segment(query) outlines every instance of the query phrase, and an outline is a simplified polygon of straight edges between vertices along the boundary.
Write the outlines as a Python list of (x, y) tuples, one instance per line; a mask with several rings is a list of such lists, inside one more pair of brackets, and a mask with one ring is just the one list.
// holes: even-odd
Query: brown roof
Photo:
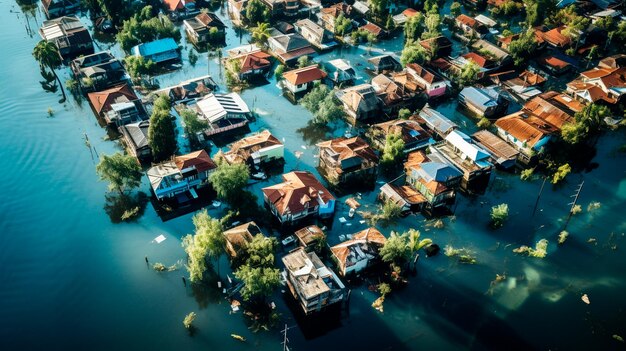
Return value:
[(409, 68), (412, 70), (420, 77), (430, 84), (431, 84), (436, 81), (440, 81), (441, 79), (429, 70), (418, 64), (414, 63), (407, 64), (407, 68)]
[(527, 70), (523, 71), (519, 76), (526, 84), (530, 86), (537, 85), (544, 83), (546, 80), (546, 78), (536, 73), (531, 72)]
[(404, 15), (408, 18), (412, 17), (418, 14), (420, 12), (412, 8), (407, 8), (401, 13)]
[(319, 11), (323, 14), (326, 14), (336, 18), (337, 17), (338, 17), (340, 13), (344, 13), (344, 15), (349, 14), (350, 14), (351, 10), (352, 10), (352, 6), (349, 5), (342, 2), (341, 2), (334, 5), (324, 8), (323, 8)]
[(185, 3), (193, 3), (196, 1), (192, 0), (185, 0), (183, 3), (183, 0), (163, 0), (163, 2), (166, 8), (170, 11), (174, 11), (179, 10), (185, 8)]
[(556, 127), (537, 117), (530, 116), (523, 111), (518, 112), (499, 119), (494, 124), (520, 141), (532, 147), (544, 137), (557, 131)]
[(471, 136), (480, 143), (491, 152), (499, 158), (507, 159), (512, 159), (516, 158), (519, 152), (504, 140), (487, 130), (480, 130)]
[(358, 157), (367, 162), (371, 163), (378, 164), (379, 158), (375, 151), (371, 148), (367, 142), (358, 136), (357, 137), (349, 138), (342, 137), (318, 143), (317, 145), (320, 149), (325, 148), (329, 148), (338, 154), (338, 161), (340, 161), (355, 157)]
[(184, 169), (191, 167), (195, 167), (198, 172), (202, 172), (213, 169), (218, 168), (214, 161), (210, 158), (209, 154), (204, 150), (200, 150), (188, 154), (175, 157), (175, 163), (178, 169), (182, 171)]
[(259, 50), (234, 57), (233, 59), (238, 59), (241, 63), (241, 67), (240, 72), (243, 73), (253, 70), (260, 69), (270, 66), (271, 62), (269, 61), (270, 55), (264, 52)]
[(407, 155), (407, 160), (404, 164), (404, 167), (405, 171), (409, 171), (412, 168), (418, 167), (420, 165), (425, 162), (429, 162), (430, 160), (424, 152), (420, 150), (421, 151), (416, 151), (412, 152)]
[(110, 110), (112, 104), (120, 102), (127, 102), (134, 101), (138, 99), (135, 93), (131, 87), (126, 84), (118, 86), (102, 91), (89, 93), (88, 98), (99, 116), (102, 112), (106, 112)]
[(294, 232), (297, 238), (298, 238), (301, 244), (305, 247), (318, 240), (326, 237), (324, 231), (316, 225), (312, 225), (300, 229)]
[(549, 43), (555, 46), (562, 47), (569, 45), (571, 43), (571, 39), (561, 33), (565, 26), (561, 26), (548, 31), (542, 34), (543, 39)]
[(379, 36), (381, 34), (382, 30), (382, 28), (371, 22), (364, 25), (359, 28), (367, 31), (375, 35), (375, 36)]
[(546, 121), (560, 129), (564, 124), (573, 121), (575, 111), (570, 110), (568, 106), (562, 104), (557, 100), (553, 99), (560, 94), (554, 91), (550, 91), (534, 97), (523, 105), (523, 110), (533, 115)]
[(245, 163), (247, 159), (251, 156), (251, 154), (261, 149), (275, 145), (282, 145), (282, 143), (267, 130), (261, 132), (241, 139), (235, 142), (230, 146), (230, 150), (223, 155), (229, 163)]
[(318, 204), (317, 199), (321, 199), (325, 203), (335, 199), (332, 195), (315, 177), (312, 173), (304, 171), (295, 171), (282, 175), (283, 182), (275, 185), (263, 188), (262, 191), (269, 201), (277, 210), (282, 215), (288, 212), (295, 213), (303, 212), (307, 203), (309, 208), (315, 208)]
[(315, 65), (310, 66), (306, 67), (288, 71), (283, 74), (283, 78), (289, 82), (294, 85), (298, 85), (311, 82), (325, 78), (327, 74)]
[(549, 56), (539, 60), (541, 61), (539, 62), (545, 63), (544, 64), (558, 69), (562, 69), (570, 65), (569, 63), (558, 58), (554, 56)]
[(466, 25), (473, 28), (476, 24), (477, 22), (475, 19), (468, 16), (464, 14), (460, 14), (456, 19), (456, 21)]
[(246, 245), (252, 241), (254, 235), (261, 233), (260, 229), (254, 221), (252, 221), (247, 223), (237, 226), (223, 232), (224, 237), (227, 242), (227, 251), (231, 257), (237, 257), (239, 250), (243, 249)]
[(393, 120), (373, 125), (374, 128), (382, 130), (385, 136), (389, 134), (399, 134), (406, 145), (407, 144), (430, 139), (431, 135), (416, 121), (411, 119), (404, 120), (400, 119)]
[(210, 27), (224, 28), (225, 26), (221, 20), (220, 21), (219, 17), (212, 13), (208, 13), (202, 12), (195, 17), (198, 21), (205, 25), (205, 26)]
[(470, 52), (461, 56), (465, 58), (466, 59), (471, 60), (475, 62), (480, 67), (484, 68), (488, 61), (488, 59), (478, 54), (473, 52)]
[(349, 256), (352, 247), (359, 245), (374, 245), (380, 248), (385, 244), (386, 240), (384, 235), (374, 227), (370, 227), (353, 235), (352, 239), (331, 247), (331, 250), (333, 254), (338, 260), (342, 270), (344, 270), (346, 261)]

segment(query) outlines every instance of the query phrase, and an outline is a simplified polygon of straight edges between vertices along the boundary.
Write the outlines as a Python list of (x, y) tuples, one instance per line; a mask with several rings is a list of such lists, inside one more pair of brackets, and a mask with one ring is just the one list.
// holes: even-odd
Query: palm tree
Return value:
[[(428, 238), (422, 239), (420, 240), (421, 235), (420, 231), (413, 229), (409, 229), (408, 233), (408, 241), (407, 246), (408, 246), (412, 256), (420, 250), (426, 246), (431, 244), (432, 240)], [(417, 263), (417, 259), (420, 257), (418, 253), (413, 262), (415, 264)]]
[(58, 49), (54, 44), (45, 40), (41, 40), (35, 47), (32, 54), (39, 63), (41, 68), (47, 67), (54, 75), (61, 89), (63, 95), (63, 99), (59, 102), (63, 102), (66, 100), (66, 96), (63, 85), (60, 80), (54, 69), (54, 68), (59, 66), (62, 62)]
[(270, 36), (270, 27), (269, 23), (257, 23), (257, 27), (254, 28), (252, 32), (252, 38), (263, 45), (265, 45)]

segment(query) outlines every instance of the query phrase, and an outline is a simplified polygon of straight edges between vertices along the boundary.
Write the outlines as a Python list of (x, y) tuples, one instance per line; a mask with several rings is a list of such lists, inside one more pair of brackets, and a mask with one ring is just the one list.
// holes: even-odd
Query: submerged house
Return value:
[(261, 230), (254, 221), (252, 221), (239, 225), (224, 231), (223, 234), (225, 241), (225, 251), (231, 259), (237, 259), (241, 257), (242, 253), (244, 253), (247, 246), (252, 241), (254, 236), (258, 234), (263, 234)]
[(208, 129), (203, 132), (205, 136), (210, 137), (224, 133), (237, 131), (247, 127), (250, 110), (239, 94), (235, 93), (222, 94), (212, 93), (199, 100), (194, 104), (189, 104), (190, 108), (195, 109), (199, 117), (207, 121), (208, 125)]
[(582, 72), (578, 78), (568, 83), (567, 84), (567, 91), (578, 100), (587, 104), (599, 102), (610, 105), (616, 105), (626, 94), (626, 67), (598, 67)]
[(443, 141), (430, 147), (431, 153), (439, 157), (462, 172), (463, 178), (461, 186), (468, 190), (473, 189), (478, 189), (482, 190), (488, 184), (493, 166), (489, 161), (490, 154), (474, 143), (470, 137), (463, 133), (457, 130), (452, 130)]
[(447, 87), (450, 83), (449, 81), (443, 78), (434, 72), (425, 67), (415, 63), (409, 63), (406, 68), (407, 74), (411, 80), (415, 82), (418, 87), (424, 91), (429, 98), (436, 98), (445, 95)]
[(333, 216), (335, 205), (335, 198), (310, 172), (300, 171), (295, 171), (282, 175), (283, 182), (272, 186), (266, 187), (262, 189), (264, 200), (270, 210), (278, 219), (283, 224), (291, 224), (299, 220), (309, 217), (313, 217), (328, 218)]
[(332, 83), (333, 86), (353, 85), (356, 78), (356, 72), (349, 62), (343, 59), (336, 59), (328, 61), (325, 65), (325, 68), (328, 73), (328, 78)]
[(419, 112), (419, 122), (425, 126), (431, 131), (433, 132), (433, 136), (437, 136), (440, 140), (441, 139), (445, 138), (450, 132), (458, 128), (457, 124), (452, 121), (436, 110), (427, 105)]
[(451, 55), (452, 51), (453, 45), (452, 41), (445, 36), (442, 35), (434, 38), (426, 39), (419, 41), (418, 45), (425, 49), (429, 53), (433, 54), (433, 58), (446, 57)]
[(56, 46), (62, 59), (67, 60), (72, 59), (82, 54), (92, 54), (94, 50), (92, 39), (88, 30), (77, 17), (63, 16), (55, 19), (44, 21), (42, 26), (39, 31), (40, 35), (42, 39), (52, 43)]
[[(339, 3), (320, 9), (318, 16), (322, 27), (333, 33), (337, 33), (336, 32), (335, 26), (340, 15), (348, 19), (352, 12), (352, 6), (347, 4), (344, 2), (339, 2)], [(349, 31), (353, 28), (351, 22), (346, 30)]]
[(226, 27), (219, 17), (212, 13), (200, 13), (194, 17), (183, 21), (184, 26), (187, 36), (192, 43), (197, 46), (202, 46), (206, 45), (210, 42), (214, 42), (223, 41), (225, 37), (225, 29)]
[(556, 76), (561, 75), (571, 70), (572, 66), (569, 62), (555, 56), (549, 55), (550, 56), (543, 57), (537, 60), (538, 64), (542, 67), (549, 73)]
[(73, 75), (81, 87), (83, 91), (88, 92), (103, 90), (129, 81), (129, 77), (122, 63), (108, 51), (105, 51), (85, 56), (81, 56), (71, 61), (70, 65)]
[(482, 55), (488, 56), (490, 60), (494, 62), (499, 66), (506, 66), (512, 63), (512, 59), (509, 53), (504, 49), (488, 41), (480, 39), (472, 43), (471, 47)]
[(295, 235), (298, 241), (299, 246), (303, 248), (306, 252), (315, 251), (320, 243), (325, 243), (326, 235), (323, 230), (316, 225), (311, 225), (300, 229), (294, 232)]
[(339, 90), (336, 94), (340, 101), (342, 102), (343, 108), (347, 115), (354, 121), (371, 119), (379, 115), (380, 111), (380, 103), (375, 90), (371, 84), (362, 84), (360, 85)]
[(375, 182), (378, 172), (379, 155), (371, 148), (367, 142), (359, 137), (347, 138), (341, 137), (339, 138), (318, 143), (319, 151), (319, 162), (318, 166), (323, 176), (332, 184), (363, 183), (369, 184)]
[(475, 19), (464, 14), (462, 14), (455, 18), (455, 23), (456, 27), (462, 31), (465, 38), (483, 38), (489, 34), (489, 29), (481, 23)]
[(298, 33), (299, 33), (314, 46), (319, 49), (324, 50), (329, 49), (334, 47), (338, 44), (333, 40), (334, 38), (333, 34), (329, 31), (311, 20), (307, 18), (296, 21), (294, 25)]
[(217, 90), (218, 88), (217, 84), (210, 75), (194, 78), (180, 83), (180, 84), (161, 90), (169, 96), (172, 102), (177, 103), (188, 102), (192, 100), (201, 98)]
[(192, 16), (200, 11), (196, 8), (195, 0), (162, 0), (163, 5), (170, 15), (174, 20), (181, 18)]
[(283, 159), (284, 155), (284, 145), (267, 130), (261, 132), (244, 138), (230, 145), (230, 150), (222, 154), (223, 158), (230, 164), (248, 164), (256, 167), (264, 164)]
[(151, 156), (151, 149), (148, 140), (149, 120), (138, 122), (120, 126), (119, 130), (122, 134), (124, 142), (129, 153), (135, 157), (140, 161), (149, 159)]
[(385, 243), (386, 239), (384, 235), (373, 226), (352, 235), (352, 239), (331, 247), (333, 259), (337, 262), (340, 275), (345, 276), (358, 273), (380, 261), (379, 251)]
[(387, 136), (393, 134), (398, 134), (404, 143), (404, 152), (407, 153), (416, 150), (425, 148), (434, 143), (434, 141), (431, 134), (422, 127), (419, 122), (413, 119), (397, 119), (372, 125), (369, 135), (373, 144), (378, 150), (382, 150), (385, 148), (387, 141)]
[(396, 71), (401, 69), (402, 65), (397, 59), (390, 55), (381, 55), (368, 59), (368, 62), (373, 65), (372, 69), (376, 74), (383, 73), (386, 71)]
[(298, 301), (305, 314), (309, 314), (320, 311), (325, 308), (334, 304), (339, 303), (347, 299), (348, 293), (346, 288), (339, 278), (334, 272), (324, 265), (315, 252), (311, 252), (307, 253), (302, 247), (291, 252), (282, 258), (285, 267), (284, 276), (292, 296)]
[(80, 0), (42, 0), (41, 3), (45, 14), (48, 19), (53, 19), (59, 17), (68, 15), (73, 13), (80, 8)]
[(317, 84), (322, 82), (324, 78), (328, 75), (316, 65), (311, 65), (306, 67), (291, 70), (283, 73), (283, 87), (288, 91), (294, 95), (299, 93), (306, 92), (313, 88)]
[(208, 176), (218, 167), (205, 150), (201, 150), (180, 156), (176, 156), (173, 160), (164, 162), (153, 166), (146, 172), (156, 199), (161, 200), (175, 197), (181, 203), (189, 200), (188, 193), (193, 199), (198, 198), (197, 189), (208, 185)]
[(387, 114), (394, 115), (398, 113), (401, 108), (408, 108), (412, 109), (415, 102), (412, 98), (416, 95), (414, 92), (397, 83), (386, 75), (380, 74), (371, 79), (371, 85), (375, 90), (377, 97), (381, 104), (382, 111)]
[(119, 126), (143, 120), (146, 116), (142, 103), (133, 90), (129, 85), (125, 84), (120, 86), (115, 87), (102, 91), (88, 93), (88, 98), (94, 111), (98, 117), (103, 118), (107, 124), (113, 124)]
[[(238, 61), (238, 65), (228, 65), (227, 68), (241, 80), (249, 80), (267, 76), (272, 66), (271, 60), (271, 55), (259, 49), (253, 49), (255, 50), (246, 51), (240, 54), (235, 54), (226, 60), (231, 62)], [(239, 68), (239, 71), (233, 71), (234, 68)]]
[(449, 207), (453, 205), (455, 201), (456, 195), (455, 189), (460, 185), (463, 175), (458, 169), (444, 161), (439, 159), (435, 156), (427, 155), (422, 151), (417, 151), (409, 154), (404, 166), (406, 174), (406, 183), (416, 190), (423, 196), (425, 200), (423, 209), (430, 211), (442, 207)]
[(316, 52), (308, 41), (298, 33), (293, 33), (289, 34), (284, 34), (271, 37), (268, 40), (268, 45), (272, 53), (283, 63), (287, 65), (290, 65), (297, 61), (301, 56), (312, 56), (316, 54)]
[(481, 147), (492, 155), (491, 161), (502, 168), (507, 169), (514, 167), (519, 156), (520, 152), (496, 135), (487, 130), (480, 130), (472, 135), (472, 137), (477, 143)]
[(544, 120), (523, 110), (501, 118), (494, 123), (497, 130), (498, 136), (505, 140), (520, 152), (520, 160), (526, 163), (530, 162), (534, 155), (541, 151), (546, 145), (553, 135), (558, 132), (557, 128)]
[(161, 64), (170, 61), (175, 61), (180, 60), (180, 51), (178, 45), (172, 38), (165, 38), (146, 43), (140, 44), (131, 48), (131, 54), (137, 57), (142, 57), (146, 60), (150, 60), (156, 64)]
[(501, 93), (500, 88), (496, 86), (489, 87), (482, 88), (474, 87), (466, 87), (459, 93), (458, 97), (460, 106), (464, 107), (471, 112), (479, 117), (493, 118), (506, 111), (508, 104), (508, 100), (505, 99)]

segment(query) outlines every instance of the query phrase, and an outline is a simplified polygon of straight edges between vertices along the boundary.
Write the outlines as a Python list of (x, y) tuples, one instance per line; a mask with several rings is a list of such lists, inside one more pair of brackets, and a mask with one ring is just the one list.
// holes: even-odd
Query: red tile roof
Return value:
[(412, 8), (407, 8), (401, 13), (408, 18), (410, 18), (418, 14), (420, 12)]
[(553, 56), (549, 56), (541, 60), (544, 64), (558, 69), (562, 69), (570, 65), (569, 63), (558, 58)]
[(382, 28), (371, 22), (364, 25), (359, 28), (362, 29), (371, 33), (377, 36), (378, 36), (381, 34), (382, 30)]
[(468, 16), (464, 14), (460, 14), (456, 19), (456, 21), (463, 24), (468, 26), (472, 28), (476, 25), (477, 21), (475, 19)]
[(289, 82), (294, 85), (298, 85), (315, 81), (325, 78), (327, 74), (315, 65), (310, 66), (306, 67), (288, 71), (283, 74), (283, 78)]
[(495, 123), (496, 126), (514, 137), (519, 141), (526, 144), (531, 147), (535, 146), (540, 140), (546, 136), (556, 132), (557, 128), (537, 117), (527, 115), (525, 111), (521, 111), (499, 119)]
[(184, 8), (186, 3), (195, 3), (195, 1), (193, 0), (163, 0), (163, 2), (165, 6), (169, 11), (173, 11), (180, 10)]
[(358, 157), (367, 162), (377, 164), (379, 160), (379, 158), (375, 151), (372, 149), (366, 141), (359, 137), (348, 138), (340, 137), (340, 138), (324, 141), (317, 144), (320, 149), (327, 148), (332, 149), (335, 153), (339, 154), (338, 161), (345, 160), (354, 157)]
[(474, 61), (480, 67), (484, 68), (488, 61), (488, 59), (478, 54), (473, 52), (470, 52), (461, 56), (465, 58), (466, 59)]
[(182, 171), (184, 169), (191, 167), (195, 167), (198, 172), (205, 172), (205, 171), (217, 168), (217, 166), (205, 150), (200, 150), (188, 154), (175, 157), (175, 163), (178, 169)]
[(418, 64), (414, 63), (412, 63), (407, 65), (407, 68), (411, 69), (413, 71), (420, 77), (426, 81), (427, 83), (431, 84), (436, 81), (440, 81), (441, 79), (427, 69)]
[(270, 55), (262, 51), (257, 51), (245, 54), (235, 58), (241, 60), (241, 67), (240, 72), (243, 73), (253, 70), (260, 69), (270, 66), (271, 62), (269, 61)]
[(317, 199), (321, 199), (322, 202), (327, 203), (335, 199), (332, 195), (310, 172), (302, 171), (295, 171), (282, 175), (283, 182), (275, 185), (263, 188), (262, 190), (265, 196), (281, 216), (287, 213), (299, 213), (303, 211), (306, 205), (311, 209), (319, 205)]
[(126, 102), (133, 101), (138, 99), (134, 91), (126, 84), (120, 86), (114, 87), (103, 91), (97, 92), (93, 92), (88, 94), (88, 98), (96, 112), (99, 116), (103, 112), (109, 111), (111, 104), (118, 102)]
[(544, 40), (551, 44), (555, 46), (562, 47), (569, 45), (571, 43), (571, 39), (561, 33), (565, 27), (561, 26), (548, 31), (542, 34)]

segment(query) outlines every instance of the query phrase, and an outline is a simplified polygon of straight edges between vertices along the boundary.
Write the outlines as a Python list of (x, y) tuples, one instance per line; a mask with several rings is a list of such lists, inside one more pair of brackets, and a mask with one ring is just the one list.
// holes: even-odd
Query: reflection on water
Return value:
[(139, 191), (139, 192), (129, 194), (125, 193), (111, 192), (105, 194), (105, 201), (104, 210), (110, 218), (112, 223), (130, 222), (138, 220), (144, 214), (148, 200), (148, 196), (143, 192)]

